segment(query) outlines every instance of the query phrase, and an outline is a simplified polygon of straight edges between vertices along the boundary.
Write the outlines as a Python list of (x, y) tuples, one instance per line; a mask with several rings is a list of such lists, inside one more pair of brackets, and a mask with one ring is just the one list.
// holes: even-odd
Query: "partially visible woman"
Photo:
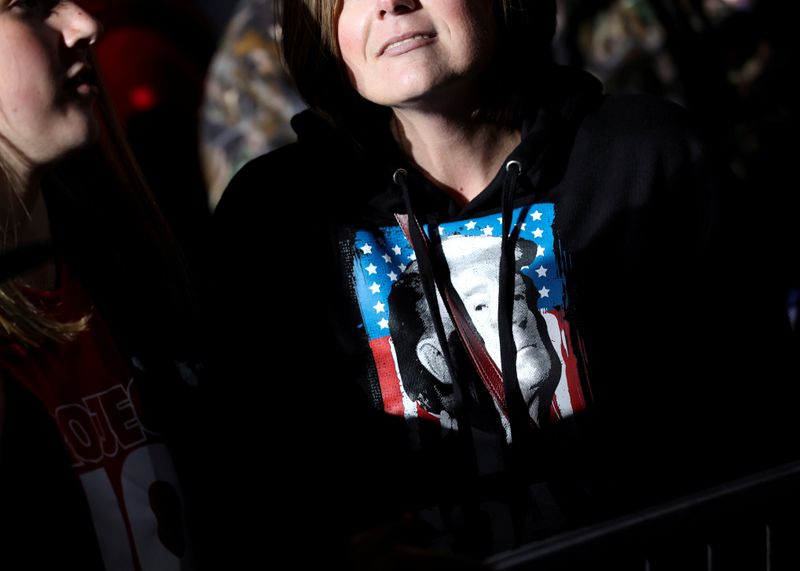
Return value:
[(0, 254), (13, 264), (0, 287), (0, 567), (153, 570), (191, 570), (195, 565), (189, 530), (191, 523), (186, 503), (192, 483), (176, 475), (189, 464), (189, 418), (194, 379), (190, 364), (193, 305), (180, 255), (112, 119), (95, 70), (91, 50), (101, 26), (75, 2), (55, 0), (1, 0), (0, 11)]
[[(248, 163), (230, 183), (215, 214), (220, 247), (217, 301), (225, 300), (224, 332), (241, 331), (255, 322), (264, 332), (228, 343), (228, 355), (242, 381), (232, 403), (246, 450), (281, 450), (270, 470), (285, 476), (285, 488), (271, 506), (297, 524), (284, 528), (315, 546), (335, 533), (352, 540), (356, 533), (412, 514), (399, 542), (479, 557), (714, 483), (792, 454), (784, 405), (793, 388), (782, 381), (786, 323), (767, 303), (746, 303), (741, 260), (753, 260), (748, 242), (730, 231), (732, 189), (721, 194), (722, 178), (682, 108), (651, 97), (605, 97), (598, 81), (582, 72), (549, 65), (549, 45), (555, 26), (554, 2), (538, 0), (307, 0), (281, 2), (285, 61), (310, 110), (293, 119), (299, 142)], [(289, 367), (290, 375), (272, 376), (278, 364)], [(302, 534), (304, 520), (322, 532)], [(264, 286), (283, 286), (263, 297)]]

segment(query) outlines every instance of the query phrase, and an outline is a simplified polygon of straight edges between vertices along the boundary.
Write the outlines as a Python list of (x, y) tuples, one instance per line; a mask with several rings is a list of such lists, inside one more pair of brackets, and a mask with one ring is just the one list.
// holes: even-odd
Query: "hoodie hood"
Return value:
[(368, 145), (361, 145), (313, 111), (308, 110), (293, 118), (292, 123), (300, 143), (320, 147), (345, 173), (358, 168), (360, 178), (372, 181), (365, 189), (366, 195), (358, 193), (352, 203), (361, 208), (368, 204), (368, 211), (362, 213), (363, 217), (385, 222), (393, 213), (406, 213), (406, 206), (393, 176), (398, 169), (406, 170), (416, 212), (434, 213), (443, 220), (455, 219), (498, 208), (506, 164), (517, 160), (522, 170), (521, 189), (556, 182), (561, 176), (569, 146), (577, 128), (584, 116), (600, 104), (602, 97), (602, 84), (588, 72), (555, 65), (541, 78), (545, 88), (538, 101), (530, 101), (523, 109), (521, 126), (522, 141), (509, 155), (490, 184), (467, 205), (460, 206), (420, 173), (391, 137), (388, 127), (375, 130), (376, 139)]

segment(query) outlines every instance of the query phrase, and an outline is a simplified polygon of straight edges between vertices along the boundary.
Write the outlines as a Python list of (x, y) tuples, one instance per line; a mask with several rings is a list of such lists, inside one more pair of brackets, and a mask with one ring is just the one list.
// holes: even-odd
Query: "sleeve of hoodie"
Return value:
[(706, 151), (703, 163), (712, 169), (712, 176), (703, 173), (703, 181), (710, 179), (711, 203), (715, 206), (707, 246), (700, 254), (698, 265), (707, 269), (709, 288), (705, 291), (709, 312), (709, 331), (704, 342), (713, 358), (706, 360), (707, 366), (701, 373), (710, 380), (711, 402), (716, 403), (723, 428), (714, 435), (720, 443), (720, 452), (735, 463), (734, 472), (750, 471), (797, 458), (798, 448), (793, 435), (797, 433), (797, 404), (800, 400), (797, 382), (800, 377), (786, 308), (786, 291), (781, 278), (783, 269), (775, 267), (776, 235), (766, 192), (761, 196), (749, 195), (745, 186), (716, 155)]
[[(676, 376), (682, 373), (691, 382), (683, 413), (704, 428), (707, 440), (697, 454), (711, 471), (720, 470), (721, 477), (742, 475), (797, 456), (792, 436), (796, 431), (797, 375), (791, 370), (790, 336), (783, 292), (775, 268), (769, 268), (772, 259), (769, 220), (761, 198), (746, 195), (743, 184), (734, 177), (720, 150), (708, 144), (709, 139), (698, 134), (696, 118), (677, 109), (670, 125), (682, 134), (666, 144), (662, 153), (663, 171), (672, 195), (666, 204), (673, 225), (664, 228), (672, 236), (662, 270), (655, 277), (663, 276), (673, 295), (666, 318), (681, 319), (693, 358), (685, 359), (686, 370), (671, 368)], [(693, 281), (683, 270), (675, 261), (682, 260), (695, 275)], [(685, 294), (693, 288), (692, 298)]]
[[(680, 148), (664, 150), (664, 171), (670, 186), (681, 199), (670, 203), (675, 207), (672, 219), (677, 221), (674, 234), (674, 260), (684, 258), (697, 278), (688, 284), (680, 269), (667, 261), (665, 276), (672, 284), (675, 300), (667, 306), (671, 314), (685, 320), (693, 358), (686, 361), (694, 401), (686, 418), (695, 421), (706, 429), (705, 454), (698, 450), (706, 465), (723, 471), (722, 475), (738, 476), (793, 457), (791, 419), (797, 415), (787, 404), (796, 402), (796, 390), (788, 369), (788, 322), (777, 276), (768, 266), (770, 244), (768, 227), (756, 197), (745, 196), (742, 185), (733, 176), (718, 149), (712, 148), (696, 131), (685, 115), (678, 125), (684, 133)], [(695, 289), (691, 305), (680, 300), (689, 287)]]
[(584, 138), (599, 177), (613, 180), (603, 183), (608, 195), (596, 194), (595, 216), (614, 217), (613, 231), (597, 238), (574, 265), (584, 262), (592, 268), (584, 281), (583, 304), (593, 311), (586, 343), (595, 349), (590, 364), (599, 373), (591, 379), (598, 409), (605, 413), (609, 432), (598, 432), (597, 449), (630, 468), (630, 477), (661, 478), (671, 490), (712, 484), (793, 456), (791, 440), (795, 385), (783, 364), (787, 358), (786, 320), (774, 278), (762, 262), (764, 249), (769, 247), (768, 233), (757, 199), (743, 196), (726, 166), (697, 133), (693, 119), (682, 108), (643, 97), (614, 97), (584, 128), (593, 134)]
[(325, 521), (330, 510), (323, 505), (329, 493), (323, 475), (330, 467), (322, 454), (327, 433), (319, 429), (334, 419), (322, 403), (330, 399), (329, 386), (322, 381), (325, 370), (332, 381), (337, 375), (327, 339), (312, 326), (321, 309), (311, 286), (315, 273), (324, 275), (326, 256), (321, 254), (320, 219), (315, 197), (308, 194), (309, 170), (291, 146), (253, 160), (239, 171), (224, 193), (213, 217), (213, 253), (208, 313), (215, 321), (215, 332), (212, 381), (207, 384), (206, 404), (217, 421), (216, 448), (225, 460), (216, 478), (220, 485), (213, 491), (220, 511), (220, 563), (263, 561), (300, 553), (299, 548), (328, 533)]
[[(331, 325), (339, 285), (330, 220), (331, 202), (342, 189), (326, 178), (325, 166), (315, 163), (308, 150), (294, 144), (252, 161), (236, 175), (221, 199), (214, 216), (213, 294), (208, 305), (217, 332), (214, 381), (206, 397), (224, 436), (218, 437), (218, 446), (228, 459), (220, 479), (226, 490), (223, 494), (224, 546), (243, 546), (255, 558), (271, 549), (280, 554), (295, 553), (327, 564), (343, 554), (350, 533), (372, 523), (380, 501), (369, 487), (384, 480), (379, 476), (385, 446), (373, 411), (349, 371)], [(261, 520), (243, 516), (254, 511), (261, 514)], [(225, 563), (232, 554), (223, 553)]]

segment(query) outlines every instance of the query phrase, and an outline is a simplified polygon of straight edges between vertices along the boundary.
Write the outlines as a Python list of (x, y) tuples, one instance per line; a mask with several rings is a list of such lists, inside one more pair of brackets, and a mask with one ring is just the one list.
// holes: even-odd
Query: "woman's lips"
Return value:
[(393, 37), (383, 44), (378, 53), (378, 57), (385, 56), (395, 56), (403, 54), (421, 47), (432, 44), (436, 41), (436, 36), (435, 32), (422, 32), (416, 31)]
[(87, 64), (77, 64), (71, 68), (65, 83), (68, 90), (83, 96), (95, 95), (98, 91), (97, 78), (92, 67)]

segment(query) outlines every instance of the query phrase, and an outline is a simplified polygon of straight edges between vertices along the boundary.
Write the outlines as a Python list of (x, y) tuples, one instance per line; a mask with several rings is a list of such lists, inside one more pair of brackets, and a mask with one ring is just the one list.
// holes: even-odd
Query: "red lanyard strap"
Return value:
[[(468, 315), (464, 311), (457, 294), (448, 280), (441, 280), (434, 270), (434, 277), (437, 289), (441, 291), (446, 309), (462, 343), (477, 373), (505, 416), (508, 417), (502, 374), (494, 361), (487, 351), (481, 338)], [(410, 231), (408, 214), (395, 214), (395, 218), (412, 248), (414, 249)], [(421, 234), (423, 245), (429, 253), (430, 247), (428, 239), (415, 215), (411, 219)]]

